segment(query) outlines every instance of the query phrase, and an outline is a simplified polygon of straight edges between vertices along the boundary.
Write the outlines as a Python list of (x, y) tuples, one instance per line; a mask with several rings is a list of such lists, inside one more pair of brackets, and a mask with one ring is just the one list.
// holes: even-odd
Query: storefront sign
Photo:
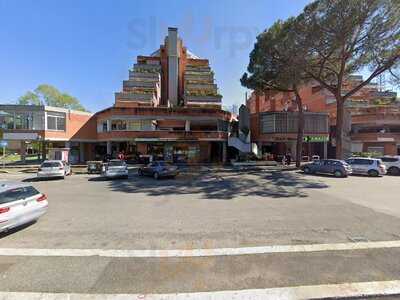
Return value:
[(3, 139), (8, 140), (37, 140), (38, 138), (38, 134), (36, 133), (21, 133), (23, 132), (17, 133), (12, 133), (8, 132), (3, 134)]
[(135, 138), (135, 142), (156, 142), (161, 140), (158, 138)]
[(304, 136), (303, 138), (304, 142), (325, 142), (329, 141), (329, 137), (327, 136)]

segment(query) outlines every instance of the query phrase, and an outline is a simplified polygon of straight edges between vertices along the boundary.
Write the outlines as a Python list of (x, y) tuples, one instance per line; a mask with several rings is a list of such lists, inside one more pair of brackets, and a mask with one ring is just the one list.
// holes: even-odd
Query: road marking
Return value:
[(95, 249), (46, 249), (24, 248), (0, 248), (0, 256), (64, 256), (83, 257), (90, 256), (113, 257), (143, 258), (158, 257), (193, 257), (216, 256), (224, 256), (245, 255), (258, 254), (281, 253), (313, 252), (330, 251), (360, 250), (367, 249), (396, 248), (400, 248), (400, 240), (394, 241), (365, 242), (351, 243), (317, 244), (293, 245), (277, 245), (254, 247), (230, 248), (202, 249), (165, 250), (117, 250)]
[(0, 299), (9, 300), (29, 300), (33, 299), (38, 300), (110, 300), (144, 300), (204, 300), (208, 299), (217, 300), (225, 300), (229, 299), (240, 300), (244, 299), (261, 300), (289, 300), (310, 299), (333, 298), (356, 297), (395, 295), (400, 294), (400, 280), (395, 281), (382, 281), (319, 285), (261, 289), (252, 289), (232, 291), (199, 292), (187, 293), (165, 294), (83, 294), (51, 293), (34, 293), (12, 292), (0, 292)]

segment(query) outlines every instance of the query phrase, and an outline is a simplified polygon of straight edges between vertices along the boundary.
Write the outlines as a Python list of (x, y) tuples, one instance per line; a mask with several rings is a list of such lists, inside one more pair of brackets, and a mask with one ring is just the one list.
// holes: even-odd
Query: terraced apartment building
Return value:
[[(42, 143), (47, 144), (58, 142), (57, 145), (72, 148), (78, 148), (76, 161), (82, 161), (102, 158), (107, 154), (115, 157), (121, 151), (130, 159), (145, 160), (151, 157), (169, 161), (193, 163), (202, 162), (224, 162), (227, 157), (227, 145), (229, 128), (232, 117), (230, 113), (222, 109), (222, 97), (214, 80), (214, 74), (207, 59), (200, 58), (188, 50), (180, 39), (176, 28), (169, 28), (163, 45), (149, 56), (138, 56), (137, 61), (129, 72), (129, 77), (122, 82), (122, 90), (115, 93), (115, 105), (89, 116), (78, 125), (79, 129), (71, 131), (70, 126), (78, 126), (67, 117), (71, 114), (63, 111), (65, 118), (64, 128), (57, 134), (71, 132), (71, 134), (64, 134), (62, 138), (52, 139), (53, 131), (43, 126), (44, 131), (39, 135)], [(18, 129), (14, 126), (6, 130), (8, 135), (18, 133), (29, 133), (35, 130), (31, 128)], [(7, 111), (13, 114), (12, 108), (8, 106)], [(14, 110), (24, 109), (15, 105)], [(18, 135), (25, 138), (30, 135)]]

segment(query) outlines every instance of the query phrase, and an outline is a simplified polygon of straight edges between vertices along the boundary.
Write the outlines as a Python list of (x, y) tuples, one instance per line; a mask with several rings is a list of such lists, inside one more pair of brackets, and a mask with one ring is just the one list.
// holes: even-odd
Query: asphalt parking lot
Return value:
[[(133, 169), (128, 179), (105, 180), (96, 175), (73, 175), (63, 180), (38, 181), (30, 175), (0, 175), (0, 179), (12, 179), (30, 182), (42, 192), (48, 195), (50, 211), (37, 222), (0, 236), (0, 291), (14, 292), (108, 294), (189, 293), (329, 285), (358, 282), (397, 282), (400, 278), (400, 243), (400, 206), (397, 193), (400, 177), (387, 176), (379, 178), (356, 176), (347, 178), (307, 175), (294, 171), (281, 172), (268, 170), (244, 171), (207, 171), (182, 173), (175, 179), (156, 180), (146, 177), (138, 177)], [(193, 254), (199, 249), (222, 249), (224, 254)], [(327, 245), (324, 251), (303, 248), (305, 245), (318, 245)], [(351, 249), (352, 245), (362, 242), (368, 245), (360, 249)], [(171, 249), (180, 249), (179, 254), (169, 254)], [(345, 249), (336, 248), (337, 243), (344, 243)], [(235, 249), (242, 249), (238, 255)], [(260, 251), (252, 254), (253, 249)]]
[(105, 180), (96, 175), (74, 175), (62, 180), (37, 181), (25, 175), (14, 179), (29, 181), (49, 198), (49, 211), (39, 222), (5, 236), (0, 241), (0, 247), (61, 248), (151, 249), (236, 247), (277, 244), (299, 244), (344, 242), (354, 240), (391, 240), (400, 238), (400, 204), (397, 193), (400, 177), (387, 176), (379, 178), (356, 176), (346, 178), (306, 175), (293, 171), (282, 172), (266, 171), (220, 172), (192, 172), (181, 174), (175, 179), (156, 180), (146, 177), (138, 177), (133, 169), (129, 179)]

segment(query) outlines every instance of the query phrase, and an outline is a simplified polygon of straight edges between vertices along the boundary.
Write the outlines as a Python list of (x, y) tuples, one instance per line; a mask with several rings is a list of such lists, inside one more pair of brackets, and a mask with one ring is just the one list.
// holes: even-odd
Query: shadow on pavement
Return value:
[(145, 193), (150, 196), (197, 194), (202, 194), (205, 199), (229, 200), (238, 197), (255, 196), (275, 198), (307, 197), (306, 189), (319, 189), (328, 187), (329, 186), (315, 178), (301, 176), (293, 172), (285, 172), (273, 171), (271, 172), (252, 172), (245, 175), (237, 174), (231, 174), (222, 176), (214, 173), (203, 173), (191, 174), (185, 173), (181, 174), (174, 179), (163, 179), (157, 180), (147, 177), (141, 177), (137, 175), (131, 176), (128, 180), (118, 181), (110, 181), (109, 186), (112, 191), (131, 193)]
[(46, 178), (34, 177), (30, 177), (32, 178), (27, 178), (22, 180), (22, 182), (31, 182), (48, 181), (54, 181), (65, 180), (62, 178), (56, 178), (58, 177), (50, 178)]

